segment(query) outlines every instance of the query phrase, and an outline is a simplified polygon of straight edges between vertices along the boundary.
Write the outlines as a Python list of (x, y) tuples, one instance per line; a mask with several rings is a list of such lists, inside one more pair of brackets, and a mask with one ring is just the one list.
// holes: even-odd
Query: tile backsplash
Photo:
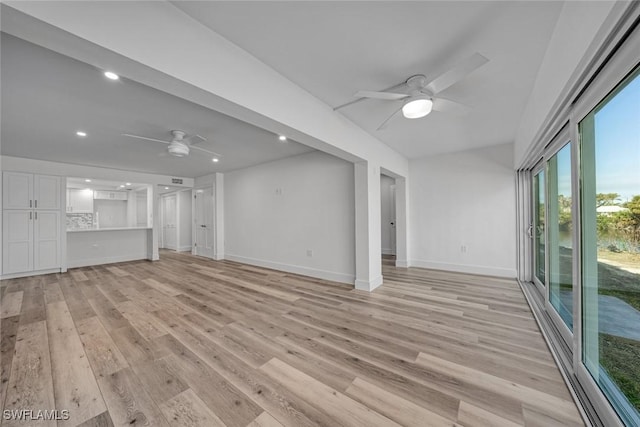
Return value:
[(94, 224), (93, 213), (66, 213), (66, 228), (71, 230), (80, 229), (88, 229), (93, 228)]

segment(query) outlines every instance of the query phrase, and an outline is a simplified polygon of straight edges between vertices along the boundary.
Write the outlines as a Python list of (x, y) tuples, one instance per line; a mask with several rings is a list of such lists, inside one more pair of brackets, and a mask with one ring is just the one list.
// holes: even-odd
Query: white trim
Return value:
[(354, 285), (355, 289), (370, 292), (378, 287), (383, 284), (383, 276), (378, 277), (367, 281), (365, 280), (355, 280)]
[(408, 261), (407, 260), (403, 260), (397, 259), (396, 260), (395, 266), (398, 267), (403, 268), (407, 268), (410, 266)]
[(70, 261), (68, 267), (69, 268), (74, 268), (107, 264), (132, 261), (139, 260), (148, 260), (146, 250), (144, 254), (134, 255), (126, 255), (109, 257), (105, 257), (86, 259), (75, 261)]
[(5, 280), (17, 278), (27, 277), (40, 275), (60, 273), (63, 272), (61, 268), (52, 269), (33, 271), (29, 271), (25, 272), (8, 274), (0, 276), (0, 280)]
[(355, 279), (355, 275), (316, 269), (302, 266), (288, 264), (265, 260), (257, 259), (230, 254), (226, 254), (224, 259), (241, 263), (253, 265), (272, 269), (287, 272), (303, 275), (330, 281), (353, 284)]
[(493, 276), (511, 278), (516, 278), (516, 268), (487, 267), (487, 266), (474, 265), (458, 264), (433, 261), (412, 259), (410, 263), (413, 267), (442, 270), (456, 272), (475, 274), (489, 276)]
[(187, 245), (185, 246), (179, 246), (177, 250), (177, 252), (191, 252), (192, 250), (192, 246)]
[(382, 248), (382, 254), (385, 255), (395, 255), (395, 252), (390, 248)]

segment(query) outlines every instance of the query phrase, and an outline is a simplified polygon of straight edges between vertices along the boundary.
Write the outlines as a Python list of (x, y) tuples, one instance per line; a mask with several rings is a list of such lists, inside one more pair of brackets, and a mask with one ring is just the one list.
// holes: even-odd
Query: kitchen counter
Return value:
[(85, 228), (69, 229), (65, 230), (69, 233), (84, 232), (110, 231), (115, 231), (138, 230), (144, 230), (151, 229), (151, 227), (115, 227), (93, 228)]
[(71, 229), (67, 230), (67, 263), (70, 268), (146, 259), (153, 259), (150, 251), (153, 247), (152, 240), (153, 229), (145, 227), (120, 227), (116, 228), (101, 228)]

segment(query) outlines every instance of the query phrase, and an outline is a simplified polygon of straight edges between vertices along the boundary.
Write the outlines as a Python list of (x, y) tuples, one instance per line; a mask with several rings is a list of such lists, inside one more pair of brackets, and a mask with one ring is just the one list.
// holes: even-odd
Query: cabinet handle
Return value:
[(35, 218), (37, 221), (37, 212), (35, 212)]
[(37, 210), (37, 200), (35, 200), (35, 207)]
[(33, 218), (32, 212), (30, 212), (30, 220), (34, 219)]
[(29, 201), (30, 208), (32, 208), (32, 200)]

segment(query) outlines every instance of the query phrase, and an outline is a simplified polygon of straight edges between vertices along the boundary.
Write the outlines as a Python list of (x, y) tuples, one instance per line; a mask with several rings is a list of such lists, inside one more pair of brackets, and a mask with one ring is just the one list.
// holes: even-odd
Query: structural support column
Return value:
[(409, 234), (408, 215), (409, 211), (408, 202), (408, 187), (407, 178), (396, 177), (395, 182), (396, 188), (395, 192), (396, 230), (396, 267), (409, 267), (410, 254), (409, 256), (409, 243), (408, 238)]
[(355, 231), (356, 271), (355, 288), (360, 290), (371, 291), (382, 284), (381, 255), (381, 210), (380, 187), (380, 168), (367, 162), (354, 163), (355, 185)]
[(161, 231), (160, 229), (159, 214), (159, 195), (154, 185), (149, 184), (147, 187), (147, 200), (148, 224), (152, 225), (151, 229), (147, 231), (147, 245), (148, 259), (154, 261), (159, 260), (159, 241), (158, 236)]
[(224, 230), (224, 175), (221, 173), (216, 173), (214, 183), (214, 228), (215, 232), (214, 243), (214, 260), (223, 260), (225, 256), (225, 248), (224, 241), (225, 243)]

